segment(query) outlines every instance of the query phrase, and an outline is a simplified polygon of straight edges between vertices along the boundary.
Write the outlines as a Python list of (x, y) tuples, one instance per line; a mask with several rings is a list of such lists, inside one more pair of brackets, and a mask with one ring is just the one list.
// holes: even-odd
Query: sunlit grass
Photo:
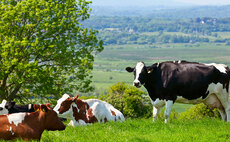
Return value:
[(42, 137), (42, 141), (59, 141), (66, 142), (70, 141), (89, 142), (122, 142), (129, 141), (127, 142), (145, 141), (149, 141), (149, 142), (153, 141), (162, 142), (169, 141), (173, 142), (178, 141), (184, 142), (185, 141), (230, 141), (230, 136), (229, 132), (230, 124), (228, 123), (224, 123), (220, 120), (211, 119), (195, 120), (189, 120), (183, 121), (175, 120), (171, 120), (169, 124), (164, 124), (163, 121), (152, 122), (152, 119), (129, 119), (122, 123), (118, 122), (111, 122), (103, 124), (95, 124), (86, 126), (76, 127), (68, 127), (63, 131), (56, 131), (52, 132), (45, 131)]

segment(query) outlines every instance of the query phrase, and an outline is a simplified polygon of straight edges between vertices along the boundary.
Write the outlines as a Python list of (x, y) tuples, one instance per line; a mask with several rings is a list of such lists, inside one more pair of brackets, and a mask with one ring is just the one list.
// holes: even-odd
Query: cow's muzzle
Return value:
[(133, 85), (138, 88), (142, 87), (141, 86), (141, 83), (139, 82), (133, 82)]

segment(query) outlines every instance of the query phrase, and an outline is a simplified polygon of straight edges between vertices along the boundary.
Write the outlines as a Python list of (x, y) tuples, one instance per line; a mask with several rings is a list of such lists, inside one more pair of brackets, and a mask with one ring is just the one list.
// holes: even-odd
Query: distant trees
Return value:
[[(105, 44), (142, 44), (165, 43), (181, 43), (210, 42), (208, 35), (217, 38), (217, 32), (221, 32), (230, 31), (230, 22), (229, 18), (220, 18), (200, 17), (192, 19), (186, 19), (154, 18), (152, 19), (148, 17), (93, 17), (85, 22), (85, 27), (93, 27), (100, 30), (100, 35)], [(217, 39), (211, 41), (218, 42), (226, 42), (230, 39)], [(158, 33), (160, 34), (147, 34), (151, 32)], [(172, 32), (181, 34), (167, 34)]]
[(103, 30), (107, 28), (117, 28), (122, 32), (129, 31), (127, 30), (132, 29), (136, 32), (157, 32), (161, 31), (170, 32), (177, 32), (192, 33), (195, 31), (203, 32), (201, 31), (210, 32), (217, 32), (230, 31), (230, 18), (221, 18), (201, 17), (190, 19), (160, 18), (138, 17), (102, 17), (98, 16), (100, 17), (92, 17), (83, 24), (87, 27), (92, 27), (99, 30)]
[(127, 44), (144, 44), (163, 43), (188, 43), (193, 42), (191, 43), (198, 42), (209, 42), (209, 39), (204, 37), (200, 37), (195, 35), (194, 36), (182, 35), (171, 35), (163, 33), (161, 34), (152, 35), (148, 35), (137, 33), (132, 34), (124, 32), (120, 33), (115, 31), (116, 32), (104, 32), (100, 33), (100, 35), (105, 45), (112, 44), (116, 44), (120, 45)]

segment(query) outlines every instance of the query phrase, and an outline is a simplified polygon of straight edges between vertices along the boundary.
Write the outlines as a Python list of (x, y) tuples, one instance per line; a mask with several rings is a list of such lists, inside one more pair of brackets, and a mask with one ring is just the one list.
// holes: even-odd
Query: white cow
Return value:
[(116, 109), (110, 104), (104, 101), (103, 101), (96, 99), (92, 99), (82, 100), (78, 99), (78, 94), (76, 97), (72, 97), (68, 94), (64, 94), (57, 102), (57, 104), (54, 108), (54, 109), (60, 117), (71, 119), (70, 125), (74, 126), (83, 125), (89, 124), (97, 122), (101, 123), (109, 121), (119, 121), (121, 122), (125, 120), (124, 116), (123, 115), (120, 111)]

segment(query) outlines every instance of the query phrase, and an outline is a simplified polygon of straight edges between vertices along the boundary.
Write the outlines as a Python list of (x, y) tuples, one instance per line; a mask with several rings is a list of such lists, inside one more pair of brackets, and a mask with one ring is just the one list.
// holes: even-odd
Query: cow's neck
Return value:
[(155, 90), (154, 84), (156, 84), (156, 80), (154, 78), (151, 74), (149, 74), (146, 81), (144, 86), (148, 92), (148, 93), (152, 100), (155, 100), (156, 99), (155, 92), (154, 94)]
[(30, 132), (32, 133), (28, 135), (34, 135), (30, 137), (36, 137), (37, 139), (37, 136), (40, 140), (41, 135), (45, 129), (45, 120), (43, 116), (42, 118), (39, 116), (40, 112), (41, 111), (37, 111), (39, 112), (29, 113), (30, 114), (25, 116), (25, 121), (27, 122), (26, 124), (32, 129), (34, 130)]
[(77, 100), (76, 104), (74, 105), (72, 105), (73, 112), (73, 116), (76, 121), (82, 120), (86, 123), (88, 123), (88, 120), (86, 115), (89, 108), (89, 105), (85, 102), (84, 102), (81, 100)]

